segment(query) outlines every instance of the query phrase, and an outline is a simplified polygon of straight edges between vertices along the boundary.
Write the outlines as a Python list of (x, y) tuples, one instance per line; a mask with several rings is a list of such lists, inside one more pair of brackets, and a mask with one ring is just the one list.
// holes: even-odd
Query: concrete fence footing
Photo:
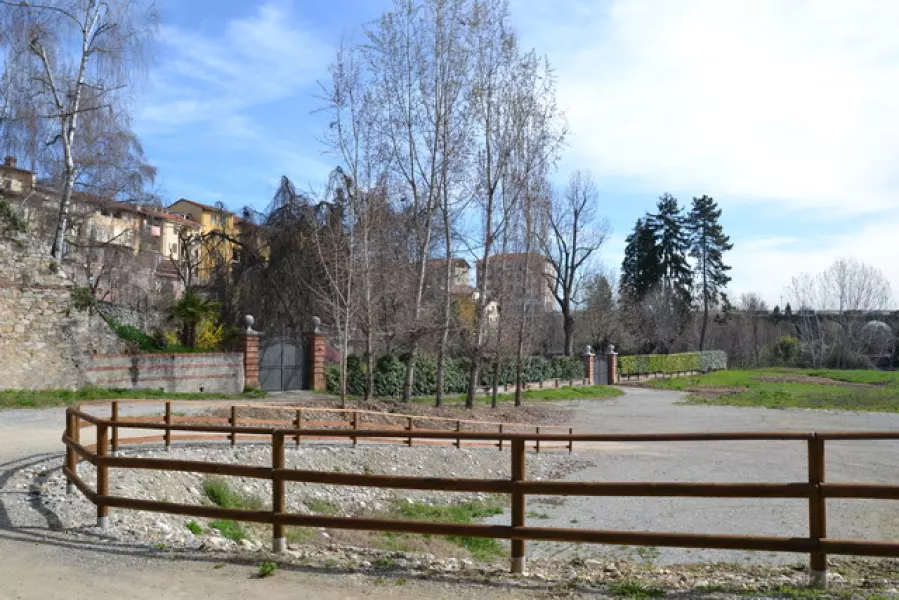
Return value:
[(102, 531), (107, 531), (109, 526), (108, 516), (101, 516), (97, 518), (97, 527)]
[(282, 537), (273, 538), (272, 551), (275, 553), (280, 553), (284, 552), (287, 548), (286, 538)]

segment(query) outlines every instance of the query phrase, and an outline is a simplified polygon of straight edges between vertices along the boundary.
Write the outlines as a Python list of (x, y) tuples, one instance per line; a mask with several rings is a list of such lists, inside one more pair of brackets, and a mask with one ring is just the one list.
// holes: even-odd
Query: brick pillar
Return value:
[(618, 370), (618, 353), (614, 351), (614, 346), (610, 345), (607, 350), (605, 356), (607, 361), (609, 378), (609, 383), (613, 385), (619, 383)]
[(236, 343), (238, 352), (243, 353), (244, 375), (245, 376), (244, 387), (247, 388), (257, 389), (260, 387), (259, 376), (259, 349), (260, 333), (252, 329), (252, 325), (254, 322), (253, 316), (247, 315), (245, 321), (247, 325), (246, 330), (237, 336)]
[(587, 345), (585, 351), (581, 356), (584, 362), (584, 369), (585, 377), (587, 380), (587, 385), (593, 385), (595, 381), (594, 377), (595, 375), (595, 355), (592, 351), (591, 346)]
[(319, 320), (315, 317), (313, 330), (308, 336), (308, 362), (309, 386), (311, 390), (323, 392), (327, 390), (327, 383), (325, 367), (325, 355), (326, 341), (325, 336), (319, 329)]

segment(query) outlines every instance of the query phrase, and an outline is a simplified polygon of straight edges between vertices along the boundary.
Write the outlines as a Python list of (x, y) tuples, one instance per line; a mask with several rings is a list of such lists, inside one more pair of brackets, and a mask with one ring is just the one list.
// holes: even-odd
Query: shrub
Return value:
[(374, 391), (376, 396), (385, 397), (398, 397), (402, 394), (403, 381), (405, 373), (405, 366), (401, 360), (393, 355), (386, 355), (379, 358), (376, 364), (376, 371), (374, 377)]
[(203, 533), (202, 527), (196, 521), (192, 520), (186, 523), (186, 527), (191, 533), (195, 535), (199, 535)]
[(277, 571), (278, 567), (277, 563), (268, 561), (260, 563), (258, 571), (258, 576), (263, 579), (272, 575)]
[(201, 320), (197, 325), (196, 338), (196, 349), (203, 350), (209, 351), (221, 348), (226, 334), (224, 324), (218, 324), (216, 319), (208, 317)]
[(727, 355), (724, 351), (715, 350), (692, 353), (619, 356), (619, 372), (623, 375), (638, 375), (658, 373), (675, 373), (689, 371), (699, 371), (706, 372), (727, 369)]
[(552, 377), (563, 380), (580, 379), (584, 378), (584, 369), (583, 360), (579, 357), (572, 356), (568, 357), (553, 357), (552, 362)]

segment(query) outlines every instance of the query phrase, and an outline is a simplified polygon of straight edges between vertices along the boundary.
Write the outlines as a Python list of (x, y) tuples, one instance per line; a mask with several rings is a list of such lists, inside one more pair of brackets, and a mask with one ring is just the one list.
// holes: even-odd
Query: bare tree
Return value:
[(608, 225), (605, 221), (597, 222), (598, 193), (592, 175), (589, 171), (575, 171), (570, 176), (568, 186), (564, 194), (555, 194), (547, 213), (548, 232), (540, 237), (540, 245), (549, 262), (548, 284), (562, 313), (565, 338), (564, 355), (571, 356), (574, 352), (574, 311), (578, 302), (580, 286), (589, 266), (589, 260), (601, 247), (608, 235)]
[(792, 279), (787, 291), (792, 303), (800, 308), (794, 311), (798, 323), (800, 338), (813, 366), (821, 366), (827, 362), (838, 368), (846, 366), (848, 362), (863, 351), (865, 337), (862, 333), (868, 315), (886, 310), (892, 298), (892, 294), (889, 283), (880, 271), (853, 259), (838, 259), (825, 271), (815, 276), (804, 273)]
[(9, 31), (7, 54), (7, 71), (16, 73), (7, 101), (19, 120), (28, 123), (44, 122), (51, 133), (47, 146), (59, 146), (62, 158), (60, 203), (55, 235), (51, 251), (58, 261), (62, 256), (72, 194), (78, 174), (78, 148), (80, 120), (88, 113), (105, 111), (114, 114), (126, 104), (125, 90), (141, 72), (147, 46), (154, 36), (156, 20), (154, 6), (140, 0), (45, 0), (35, 3), (0, 0), (5, 9), (0, 12), (0, 28)]
[(392, 11), (385, 13), (368, 32), (367, 55), (370, 69), (374, 75), (374, 92), (380, 103), (376, 122), (390, 163), (391, 188), (406, 204), (404, 212), (408, 219), (407, 232), (410, 243), (410, 262), (415, 266), (414, 281), (410, 303), (403, 399), (408, 400), (411, 396), (415, 359), (421, 337), (424, 333), (422, 304), (435, 223), (434, 218), (441, 203), (441, 185), (448, 185), (446, 161), (454, 159), (447, 142), (454, 136), (452, 113), (459, 94), (460, 79), (457, 65), (460, 40), (464, 39), (466, 23), (459, 15), (464, 4), (463, 0), (395, 0)]

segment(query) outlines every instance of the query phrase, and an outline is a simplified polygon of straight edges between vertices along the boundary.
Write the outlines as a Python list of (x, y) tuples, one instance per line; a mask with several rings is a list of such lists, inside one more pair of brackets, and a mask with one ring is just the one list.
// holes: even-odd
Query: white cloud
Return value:
[(310, 26), (297, 20), (290, 9), (290, 3), (265, 3), (251, 16), (230, 21), (219, 35), (204, 35), (193, 29), (170, 26), (161, 27), (160, 40), (168, 56), (151, 75), (152, 86), (149, 101), (140, 114), (144, 126), (176, 128), (188, 124), (214, 121), (230, 134), (252, 136), (252, 128), (247, 125), (244, 111), (254, 107), (293, 96), (298, 91), (315, 83), (327, 64), (330, 46), (318, 39)]
[(899, 281), (899, 263), (894, 258), (899, 255), (899, 213), (890, 217), (870, 222), (850, 231), (834, 235), (823, 235), (809, 231), (801, 238), (760, 238), (745, 240), (734, 248), (728, 258), (733, 267), (731, 292), (736, 300), (743, 292), (757, 292), (772, 306), (785, 302), (785, 289), (793, 277), (802, 273), (817, 274), (829, 267), (836, 258), (853, 258), (878, 269), (893, 283), (893, 299), (892, 306), (896, 306), (898, 290), (895, 284)]
[[(516, 5), (527, 40), (548, 53), (558, 71), (560, 103), (568, 110), (575, 161), (592, 166), (601, 176), (625, 179), (640, 191), (689, 190), (708, 193), (725, 201), (764, 201), (799, 210), (814, 209), (830, 216), (870, 212), (896, 206), (897, 179), (894, 174), (899, 157), (899, 3), (893, 1), (793, 0), (613, 0), (605, 3), (586, 2), (552, 3), (554, 19), (539, 2)], [(559, 13), (578, 17), (559, 19)]]

